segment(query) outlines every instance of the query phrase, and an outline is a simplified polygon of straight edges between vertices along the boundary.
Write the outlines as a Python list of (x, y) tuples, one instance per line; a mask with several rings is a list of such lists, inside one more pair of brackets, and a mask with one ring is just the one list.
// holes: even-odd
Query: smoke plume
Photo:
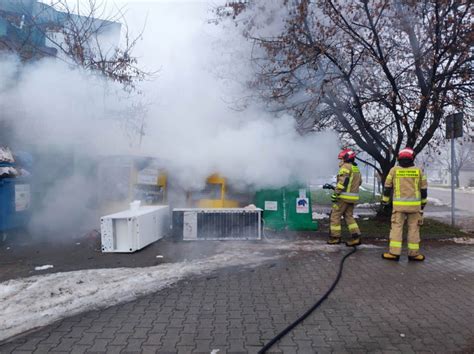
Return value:
[[(160, 159), (173, 182), (185, 190), (203, 187), (206, 176), (217, 172), (227, 177), (234, 185), (244, 188), (280, 187), (296, 181), (306, 183), (318, 177), (332, 175), (336, 167), (335, 155), (338, 147), (335, 135), (327, 132), (302, 136), (296, 132), (293, 117), (265, 112), (245, 89), (245, 82), (252, 74), (249, 58), (250, 45), (237, 36), (229, 38), (229, 32), (209, 23), (209, 3), (169, 3), (130, 4), (126, 16), (130, 28), (139, 31), (143, 24), (143, 18), (148, 18), (143, 37), (136, 52), (142, 65), (151, 69), (160, 69), (156, 79), (141, 84), (142, 95), (125, 95), (118, 86), (95, 75), (53, 59), (44, 59), (34, 63), (22, 64), (14, 57), (0, 57), (0, 95), (1, 119), (13, 127), (14, 135), (13, 149), (37, 152), (39, 156), (50, 156), (58, 151), (70, 152), (70, 160), (86, 158), (98, 162), (108, 155), (136, 155), (156, 157)], [(36, 211), (37, 226), (70, 228), (91, 217), (87, 207), (98, 186), (93, 169), (77, 167), (81, 164), (73, 163), (73, 167), (58, 168), (48, 159), (38, 160), (35, 165), (43, 164), (35, 178), (49, 184), (41, 209)], [(136, 105), (146, 107), (142, 115), (133, 116)]]

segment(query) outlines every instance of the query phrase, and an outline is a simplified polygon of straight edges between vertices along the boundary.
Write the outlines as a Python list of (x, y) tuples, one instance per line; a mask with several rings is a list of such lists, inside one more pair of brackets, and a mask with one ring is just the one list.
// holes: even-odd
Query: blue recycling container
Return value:
[(29, 178), (19, 177), (17, 178), (6, 178), (0, 179), (0, 232), (6, 232), (13, 229), (25, 227), (30, 220), (31, 212), (31, 188)]

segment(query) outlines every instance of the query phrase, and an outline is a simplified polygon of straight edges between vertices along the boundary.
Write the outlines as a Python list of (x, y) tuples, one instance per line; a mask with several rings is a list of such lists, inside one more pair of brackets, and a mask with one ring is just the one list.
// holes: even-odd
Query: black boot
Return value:
[(340, 244), (341, 242), (341, 238), (339, 237), (332, 237), (330, 236), (327, 241), (327, 244), (333, 245)]
[(361, 245), (361, 235), (359, 234), (353, 234), (351, 239), (346, 242), (346, 246), (351, 247)]
[(421, 262), (425, 260), (425, 256), (421, 254), (419, 254), (415, 256), (408, 256), (409, 261), (416, 261)]

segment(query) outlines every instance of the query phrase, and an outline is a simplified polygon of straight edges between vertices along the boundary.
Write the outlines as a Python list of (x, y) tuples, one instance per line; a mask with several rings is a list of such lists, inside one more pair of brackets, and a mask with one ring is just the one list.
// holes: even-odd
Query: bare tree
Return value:
[[(375, 166), (384, 180), (390, 169), (395, 163), (398, 151), (405, 146), (411, 146), (418, 154), (427, 146), (439, 142), (437, 133), (447, 113), (459, 110), (469, 111), (472, 106), (473, 88), (473, 52), (472, 2), (465, 0), (364, 0), (356, 1), (334, 0), (280, 0), (277, 7), (274, 2), (251, 0), (247, 1), (233, 1), (215, 12), (222, 18), (229, 18), (242, 28), (242, 34), (254, 42), (253, 63), (258, 75), (251, 85), (272, 109), (290, 112), (296, 116), (301, 131), (330, 129), (339, 132), (344, 143), (368, 152), (376, 161)], [(472, 122), (473, 116), (466, 113), (467, 121)]]
[[(125, 19), (122, 9), (117, 9), (115, 13), (106, 13), (106, 2), (98, 0), (88, 0), (87, 4), (78, 1), (76, 6), (71, 7), (66, 0), (56, 0), (52, 6), (64, 14), (63, 26), (56, 28), (54, 24), (46, 24), (45, 29), (46, 36), (67, 58), (71, 59), (74, 63), (92, 71), (97, 71), (112, 80), (123, 84), (126, 88), (134, 89), (136, 81), (142, 81), (155, 73), (148, 72), (139, 67), (137, 58), (132, 54), (137, 43), (142, 37), (143, 30), (134, 37), (131, 37), (128, 25)], [(123, 41), (119, 44), (121, 30), (123, 34)], [(111, 43), (104, 44), (108, 39)], [(118, 43), (113, 43), (116, 39)]]

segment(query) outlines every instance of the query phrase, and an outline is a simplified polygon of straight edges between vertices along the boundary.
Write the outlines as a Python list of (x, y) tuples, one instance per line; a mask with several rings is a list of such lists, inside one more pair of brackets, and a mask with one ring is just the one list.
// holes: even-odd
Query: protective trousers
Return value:
[(330, 221), (330, 231), (331, 237), (341, 237), (342, 230), (341, 223), (341, 217), (343, 216), (346, 223), (351, 234), (353, 235), (355, 234), (360, 235), (360, 231), (358, 225), (353, 217), (354, 205), (353, 203), (348, 203), (344, 201), (338, 201), (337, 203), (333, 203)]
[(389, 247), (390, 247), (389, 252), (394, 255), (401, 255), (403, 236), (403, 228), (406, 218), (408, 227), (408, 256), (415, 256), (419, 254), (420, 232), (419, 233), (421, 217), (420, 212), (408, 213), (393, 211), (391, 218), (391, 226)]

